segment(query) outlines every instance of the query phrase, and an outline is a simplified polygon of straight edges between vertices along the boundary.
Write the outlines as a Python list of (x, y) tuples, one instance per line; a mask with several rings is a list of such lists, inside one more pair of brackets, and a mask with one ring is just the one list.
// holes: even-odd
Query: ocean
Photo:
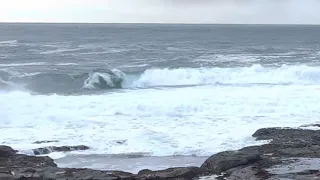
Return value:
[[(246, 146), (267, 143), (255, 141), (251, 136), (257, 129), (265, 127), (294, 127), (319, 121), (320, 115), (319, 103), (320, 99), (320, 26), (294, 25), (194, 25), (162, 24), (40, 24), (2, 23), (0, 29), (0, 143), (11, 146), (21, 153), (32, 154), (32, 149), (46, 146), (83, 145), (89, 146), (91, 150), (62, 153), (54, 152), (49, 154), (60, 166), (87, 167), (98, 169), (111, 169), (137, 171), (143, 168), (156, 169), (174, 166), (201, 165), (205, 158), (215, 153), (226, 150), (235, 150)], [(55, 141), (43, 144), (34, 144), (35, 141)]]

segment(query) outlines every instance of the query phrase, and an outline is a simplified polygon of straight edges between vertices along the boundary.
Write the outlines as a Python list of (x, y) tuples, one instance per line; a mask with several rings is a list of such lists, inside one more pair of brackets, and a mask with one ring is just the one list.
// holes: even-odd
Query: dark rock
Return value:
[(308, 124), (306, 125), (302, 125), (299, 127), (320, 127), (320, 124)]
[(81, 150), (88, 150), (89, 148), (88, 146), (80, 145), (76, 146), (70, 146), (54, 147), (54, 146), (52, 147), (53, 151), (60, 152), (76, 151)]
[(17, 151), (13, 150), (12, 148), (8, 146), (0, 145), (0, 157), (5, 157), (3, 158), (9, 157), (15, 155)]
[(102, 180), (107, 179), (105, 180), (111, 179), (109, 180), (126, 179), (131, 179), (135, 176), (133, 174), (119, 171), (103, 171), (88, 169), (65, 169), (65, 174), (61, 173), (59, 176), (64, 178), (81, 179), (93, 179)]
[(228, 180), (254, 180), (265, 179), (269, 178), (269, 174), (266, 172), (260, 169), (253, 166), (247, 166), (247, 167), (239, 169), (233, 172), (228, 178)]
[(52, 150), (48, 148), (36, 148), (38, 149), (34, 149), (32, 150), (35, 156), (36, 155), (48, 154), (52, 153)]
[(291, 142), (296, 141), (305, 142), (309, 142), (313, 140), (314, 138), (311, 137), (315, 137), (317, 140), (320, 135), (320, 131), (314, 130), (300, 129), (280, 128), (264, 128), (257, 130), (252, 136), (257, 138), (257, 140), (272, 140), (280, 142)]
[(115, 171), (106, 171), (107, 174), (110, 174), (121, 177), (129, 177), (133, 176), (133, 174), (128, 172), (119, 171), (113, 170)]
[(148, 169), (144, 169), (140, 171), (139, 170), (138, 175), (144, 175), (152, 173), (153, 171)]
[(42, 144), (47, 143), (58, 142), (60, 141), (54, 140), (50, 140), (46, 141), (36, 141), (32, 144)]
[[(17, 155), (10, 157), (5, 163), (5, 165), (12, 167), (39, 167), (57, 167), (57, 166), (51, 158), (46, 156), (39, 157), (23, 155), (24, 154), (17, 154)], [(1, 165), (1, 161), (0, 163)]]
[(39, 148), (35, 149), (32, 150), (35, 155), (50, 154), (48, 153), (55, 152), (68, 152), (72, 151), (87, 150), (89, 149), (89, 147), (82, 145), (78, 145), (80, 146), (63, 146), (59, 147), (53, 146), (43, 148)]
[[(228, 151), (216, 154), (207, 159), (201, 167), (202, 168), (206, 169), (212, 173), (218, 173), (225, 172), (229, 179), (265, 179), (278, 176), (270, 173), (264, 170), (275, 165), (288, 164), (293, 163), (291, 158), (296, 157), (320, 158), (320, 131), (315, 130), (282, 128), (264, 128), (256, 131), (253, 135), (258, 140), (272, 140), (270, 143), (259, 146), (254, 146), (246, 147), (237, 151)], [(296, 177), (303, 178), (303, 175), (299, 174), (287, 174), (288, 176), (296, 178)]]
[(320, 133), (319, 135), (317, 134), (312, 136), (311, 135), (311, 139), (315, 142), (317, 143), (315, 144), (320, 144)]
[(118, 145), (122, 145), (128, 142), (126, 141), (128, 140), (117, 140), (113, 142)]
[(0, 180), (14, 180), (15, 179), (14, 176), (10, 175), (12, 174), (0, 173)]
[(278, 151), (280, 154), (281, 155), (285, 157), (285, 156), (290, 157), (313, 157), (315, 155), (315, 151), (311, 150), (310, 147), (303, 147), (299, 148), (289, 148), (281, 149)]
[(319, 170), (306, 170), (301, 172), (295, 173), (299, 175), (304, 175), (315, 174), (319, 174), (320, 172)]
[(69, 169), (57, 168), (49, 167), (47, 168), (30, 168), (18, 169), (14, 172), (15, 176), (16, 177), (24, 179), (28, 178), (31, 179), (42, 179), (63, 180), (72, 179), (77, 180), (75, 179), (84, 180), (106, 180), (133, 179), (134, 175), (130, 173), (128, 173), (117, 171), (112, 172), (87, 169)]
[(317, 158), (315, 157), (320, 157), (320, 146), (318, 145), (314, 145), (310, 143), (294, 142), (289, 142), (291, 143), (282, 142), (284, 143), (276, 142), (278, 143), (273, 143), (262, 145), (258, 148), (259, 153), (263, 155), (275, 157), (287, 157), (285, 158), (292, 157), (312, 157)]
[(318, 158), (299, 158), (295, 159), (292, 158), (288, 159), (283, 159), (281, 164), (276, 165), (265, 169), (269, 172), (276, 175), (284, 175), (293, 174), (302, 175), (317, 174), (319, 173), (320, 159)]
[(42, 178), (41, 177), (41, 176), (37, 170), (38, 169), (30, 168), (26, 168), (24, 169), (20, 169), (20, 172), (15, 172), (15, 176), (27, 178), (38, 179)]
[(210, 157), (202, 164), (201, 168), (205, 169), (211, 172), (219, 174), (222, 172), (232, 168), (257, 162), (257, 161), (261, 160), (261, 158), (260, 154), (256, 151), (227, 151), (219, 153), (218, 153)]
[(265, 140), (270, 139), (274, 140), (271, 143), (260, 146), (258, 148), (259, 153), (264, 154), (270, 154), (271, 156), (284, 157), (320, 157), (320, 131), (315, 130), (299, 129), (277, 128), (264, 128), (256, 131), (252, 136), (255, 137), (259, 140)]
[[(305, 170), (305, 171), (289, 173), (285, 174), (276, 174), (269, 178), (270, 180), (287, 179), (294, 179), (305, 180), (309, 180), (320, 179), (320, 175), (319, 170)], [(299, 167), (295, 168), (298, 169), (299, 169)]]
[(178, 167), (174, 168), (169, 168), (164, 170), (156, 171), (147, 170), (143, 170), (138, 173), (138, 179), (149, 179), (149, 180), (153, 179), (157, 180), (174, 179), (190, 179), (190, 180), (196, 177), (202, 173), (203, 172), (200, 168), (196, 167)]
[(0, 173), (11, 174), (10, 168), (9, 170), (7, 167), (6, 167), (0, 167)]

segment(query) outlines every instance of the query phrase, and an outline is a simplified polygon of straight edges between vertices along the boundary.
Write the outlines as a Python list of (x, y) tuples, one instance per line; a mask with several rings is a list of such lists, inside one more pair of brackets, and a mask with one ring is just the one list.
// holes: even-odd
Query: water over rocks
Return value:
[(74, 151), (87, 150), (90, 148), (87, 146), (83, 145), (79, 145), (77, 146), (59, 146), (61, 147), (54, 146), (50, 146), (42, 148), (33, 149), (32, 152), (33, 150), (34, 155), (39, 155), (48, 154), (52, 152), (67, 152)]
[[(75, 179), (98, 180), (102, 179), (119, 180), (123, 179), (128, 180), (186, 180), (197, 179), (206, 176), (206, 179), (214, 179), (213, 175), (221, 175), (216, 179), (222, 179), (227, 178), (230, 180), (254, 180), (267, 179), (271, 180), (280, 179), (320, 179), (320, 130), (313, 130), (301, 128), (291, 129), (293, 128), (264, 128), (257, 131), (252, 135), (258, 140), (271, 140), (270, 143), (259, 146), (250, 146), (234, 151), (226, 151), (215, 154), (210, 157), (199, 167), (179, 167), (156, 171), (145, 169), (135, 174), (119, 171), (104, 171), (88, 169), (64, 168), (59, 168), (52, 159), (46, 156), (30, 156), (18, 153), (10, 147), (6, 146), (0, 146), (0, 180), (5, 179), (13, 180), (15, 179), (56, 180), (66, 180)], [(68, 151), (77, 147), (56, 147), (57, 150)], [(87, 146), (78, 146), (79, 150), (86, 150)], [(312, 125), (317, 127), (320, 125)]]

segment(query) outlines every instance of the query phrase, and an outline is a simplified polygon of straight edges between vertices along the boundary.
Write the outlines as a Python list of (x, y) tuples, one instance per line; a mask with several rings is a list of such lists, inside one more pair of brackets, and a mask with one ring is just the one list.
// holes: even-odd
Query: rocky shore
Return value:
[[(283, 179), (298, 179), (303, 180), (320, 179), (320, 130), (313, 130), (301, 128), (265, 128), (257, 130), (252, 136), (259, 140), (272, 140), (270, 143), (259, 146), (251, 146), (235, 151), (226, 151), (215, 154), (210, 157), (199, 167), (178, 167), (157, 171), (153, 171), (146, 169), (135, 174), (119, 171), (102, 171), (89, 169), (59, 168), (52, 159), (46, 156), (37, 157), (20, 154), (9, 146), (0, 145), (0, 180), (66, 180), (75, 180), (79, 179), (90, 180), (168, 180), (215, 179), (242, 180), (263, 180), (268, 179), (272, 180)], [(85, 146), (79, 146), (69, 147), (65, 146), (63, 147), (46, 147), (33, 150), (35, 154), (40, 153), (46, 154), (52, 151), (61, 151), (84, 150), (90, 148)], [(313, 125), (306, 125), (312, 127), (320, 127), (315, 124)], [(219, 175), (214, 177), (213, 175)]]

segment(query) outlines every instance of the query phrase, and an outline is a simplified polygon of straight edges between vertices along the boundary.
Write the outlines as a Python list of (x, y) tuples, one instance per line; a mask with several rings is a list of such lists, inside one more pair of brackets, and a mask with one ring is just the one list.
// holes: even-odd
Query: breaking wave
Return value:
[(102, 90), (126, 88), (145, 88), (167, 86), (177, 86), (224, 85), (242, 86), (259, 85), (279, 85), (302, 84), (307, 85), (320, 83), (320, 67), (314, 66), (289, 66), (285, 65), (278, 67), (264, 67), (260, 65), (254, 65), (250, 67), (228, 68), (204, 68), (154, 69), (148, 69), (143, 72), (131, 73), (126, 74), (120, 70), (114, 69), (97, 69), (88, 73), (79, 74), (39, 73), (40, 72), (20, 75), (13, 73), (8, 74), (0, 71), (0, 89), (6, 88), (19, 85), (25, 89), (33, 92), (44, 93), (79, 93), (83, 91)]
[(107, 70), (109, 71), (102, 70), (101, 72), (97, 71), (89, 74), (89, 77), (85, 80), (84, 85), (83, 87), (89, 89), (99, 89), (118, 88), (122, 88), (123, 85), (123, 81), (125, 80), (125, 73), (122, 72), (122, 71), (115, 69), (111, 70)]
[(55, 93), (60, 94), (81, 93), (82, 91), (99, 90), (117, 89), (122, 88), (126, 77), (125, 73), (124, 73), (119, 70), (115, 69), (111, 70), (107, 69), (97, 69), (89, 73), (75, 74), (52, 73), (46, 72), (22, 73), (11, 71), (0, 71), (0, 90), (13, 90), (22, 89), (26, 91), (30, 91), (36, 93)]
[(320, 83), (320, 67), (312, 67), (303, 65), (299, 66), (290, 66), (284, 65), (280, 67), (264, 67), (260, 65), (254, 65), (250, 67), (228, 68), (206, 68), (194, 69), (190, 68), (170, 69), (149, 69), (142, 73), (137, 80), (133, 82), (133, 85), (137, 87), (162, 86), (192, 85), (223, 84), (237, 85), (260, 84), (311, 84)]

